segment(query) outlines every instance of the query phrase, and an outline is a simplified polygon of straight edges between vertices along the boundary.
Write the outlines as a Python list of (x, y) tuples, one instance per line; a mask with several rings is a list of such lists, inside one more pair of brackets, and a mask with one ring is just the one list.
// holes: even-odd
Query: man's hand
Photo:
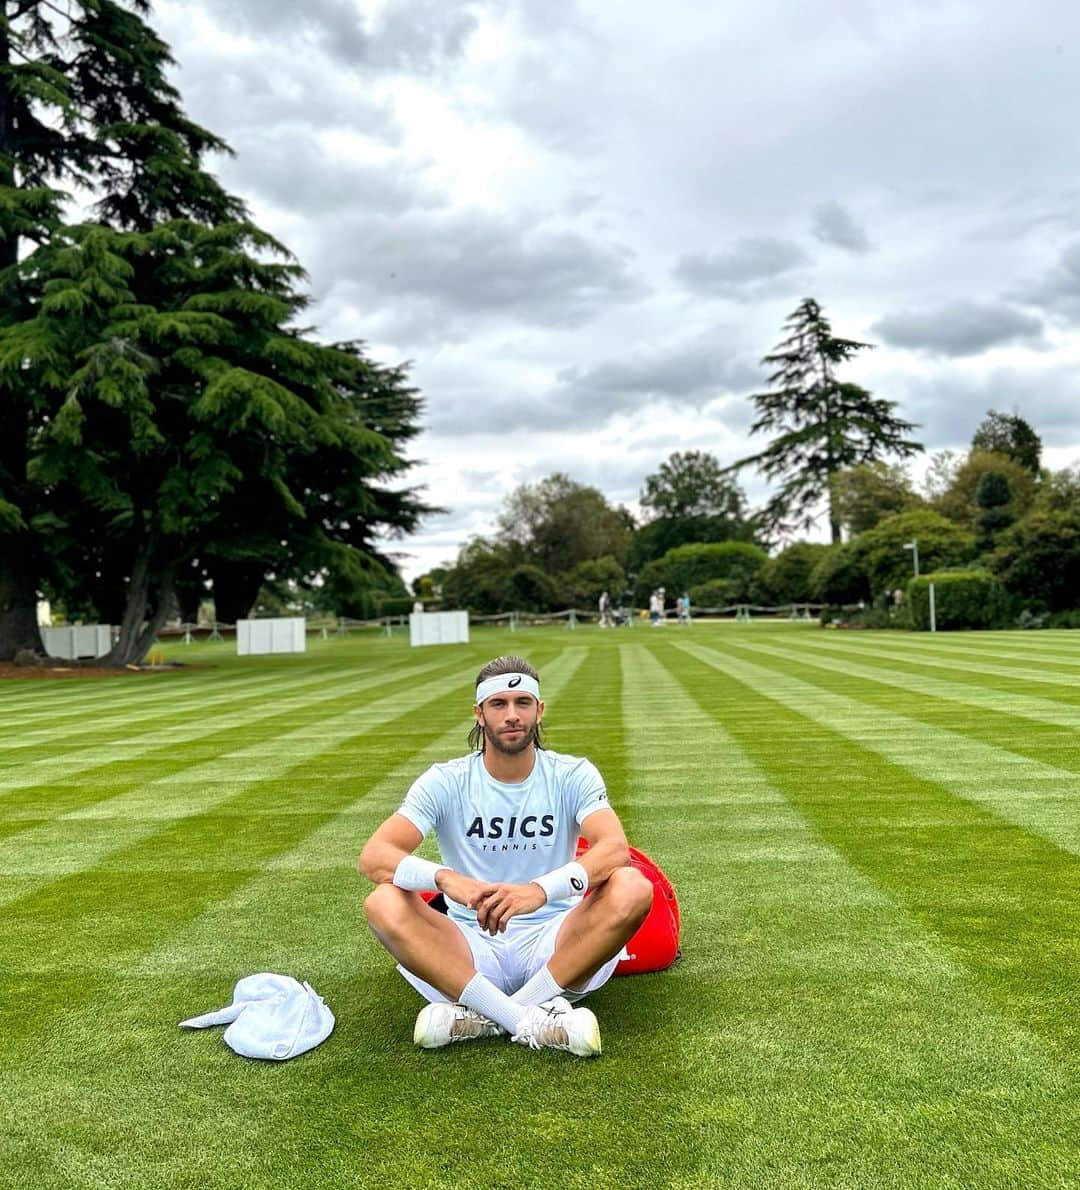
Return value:
[(444, 868), (437, 873), (435, 881), (440, 891), (451, 900), (470, 908), (474, 908), (479, 897), (484, 890), (490, 890), (493, 886), (457, 872), (449, 868)]
[(476, 909), (478, 926), (493, 935), (499, 932), (505, 932), (507, 924), (513, 916), (532, 912), (546, 903), (545, 890), (535, 883), (515, 884), (511, 883), (481, 884), (479, 894), (469, 903), (469, 907)]

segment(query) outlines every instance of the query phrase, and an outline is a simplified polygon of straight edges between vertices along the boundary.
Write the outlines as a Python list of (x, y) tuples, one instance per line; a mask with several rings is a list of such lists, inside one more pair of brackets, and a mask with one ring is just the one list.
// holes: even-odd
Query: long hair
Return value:
[[(490, 678), (512, 673), (522, 673), (539, 682), (539, 675), (535, 668), (522, 658), (517, 656), (501, 656), (490, 661), (481, 668), (476, 679), (476, 685)], [(486, 741), (481, 723), (474, 722), (468, 736), (468, 743), (470, 750), (483, 752), (486, 747)], [(542, 725), (539, 720), (532, 731), (532, 742), (538, 748), (543, 748), (542, 733)]]

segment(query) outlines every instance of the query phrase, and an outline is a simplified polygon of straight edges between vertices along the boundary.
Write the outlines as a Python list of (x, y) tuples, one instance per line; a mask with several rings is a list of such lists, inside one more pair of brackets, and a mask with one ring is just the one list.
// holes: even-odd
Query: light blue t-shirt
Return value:
[[(434, 830), (443, 862), (459, 872), (483, 881), (526, 883), (573, 860), (580, 825), (591, 812), (609, 807), (605, 785), (596, 767), (588, 760), (538, 748), (532, 773), (521, 783), (504, 783), (491, 777), (479, 752), (432, 766), (414, 782), (398, 811), (425, 836)], [(579, 903), (580, 897), (543, 904), (536, 912), (516, 918), (521, 922), (540, 922)], [(448, 913), (457, 920), (474, 923), (477, 913), (447, 898)]]

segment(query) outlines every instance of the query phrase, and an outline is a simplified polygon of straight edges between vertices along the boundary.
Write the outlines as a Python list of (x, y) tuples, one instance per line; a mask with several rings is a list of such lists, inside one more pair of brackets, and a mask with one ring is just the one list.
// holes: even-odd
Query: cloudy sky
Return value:
[[(805, 295), (819, 300), (837, 333), (877, 344), (846, 375), (896, 402), (929, 449), (963, 448), (988, 407), (1021, 412), (1042, 434), (1051, 466), (1080, 463), (1080, 10), (1069, 0), (1020, 5), (997, 0), (761, 0), (753, 6), (681, 0), (158, 0), (152, 20), (180, 62), (175, 76), (190, 114), (230, 141), (237, 154), (217, 171), (308, 269), (318, 332), (327, 339), (362, 338), (383, 362), (409, 361), (427, 403), (415, 477), (447, 512), (398, 545), (407, 577), (450, 559), (469, 535), (489, 532), (502, 498), (516, 486), (562, 469), (634, 508), (642, 480), (676, 449), (707, 449), (728, 463), (762, 444), (747, 437), (753, 391), (785, 317)], [(752, 500), (766, 490), (747, 473)]]

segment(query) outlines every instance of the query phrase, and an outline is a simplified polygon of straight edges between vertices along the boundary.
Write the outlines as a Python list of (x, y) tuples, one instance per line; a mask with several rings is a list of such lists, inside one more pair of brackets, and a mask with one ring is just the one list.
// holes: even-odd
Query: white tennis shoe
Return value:
[(511, 1041), (528, 1046), (533, 1049), (554, 1048), (584, 1057), (601, 1055), (601, 1039), (597, 1019), (590, 1009), (582, 1007), (574, 1008), (564, 997), (557, 997), (538, 1006), (530, 1007)]
[(439, 1048), (455, 1042), (495, 1036), (504, 1032), (497, 1023), (462, 1004), (440, 1003), (430, 1003), (418, 1013), (414, 1031), (414, 1044), (423, 1048)]

